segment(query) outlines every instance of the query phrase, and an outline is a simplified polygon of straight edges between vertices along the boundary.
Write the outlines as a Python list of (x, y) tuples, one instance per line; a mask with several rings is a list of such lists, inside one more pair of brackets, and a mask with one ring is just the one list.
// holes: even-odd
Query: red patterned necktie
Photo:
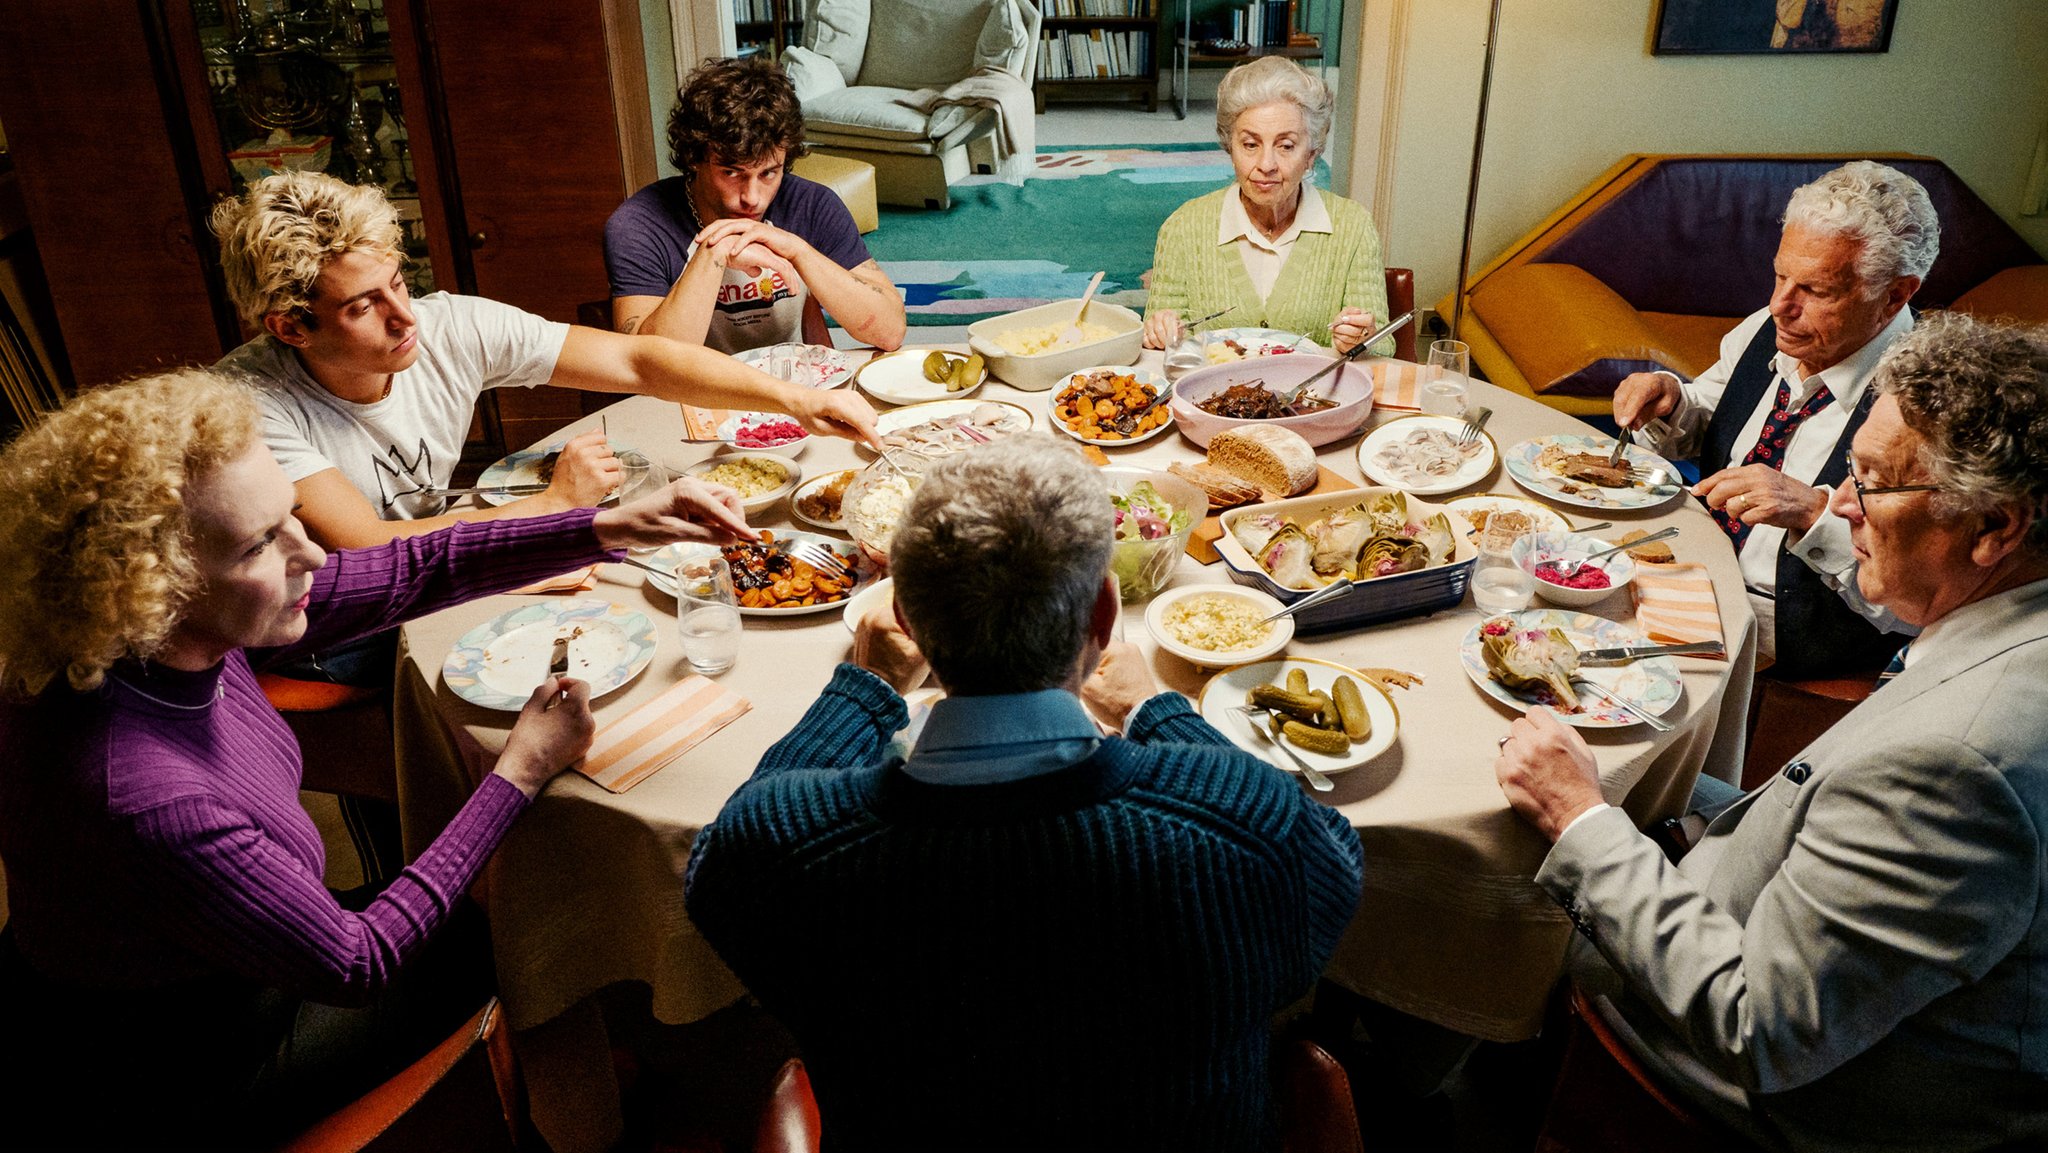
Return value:
[[(1789, 410), (1791, 394), (1790, 384), (1780, 377), (1775, 406), (1764, 424), (1757, 441), (1742, 461), (1743, 465), (1759, 464), (1780, 470), (1786, 447), (1793, 432), (1808, 418), (1831, 404), (1834, 398), (1825, 384), (1820, 385), (1812, 397), (1796, 410)], [(1739, 553), (1752, 527), (1724, 509), (1709, 510), (1730, 537)]]

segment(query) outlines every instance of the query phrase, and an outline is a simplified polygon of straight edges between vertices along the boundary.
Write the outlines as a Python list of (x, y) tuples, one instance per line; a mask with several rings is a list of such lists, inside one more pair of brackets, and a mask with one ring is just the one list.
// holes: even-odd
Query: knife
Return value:
[(1283, 404), (1290, 405), (1300, 398), (1309, 387), (1335, 371), (1342, 365), (1352, 361), (1364, 354), (1374, 342), (1408, 324), (1415, 317), (1412, 310), (1396, 318), (1368, 336), (1349, 351), (1336, 357), (1331, 364), (1321, 369), (1297, 386)]
[(1726, 652), (1722, 641), (1711, 641), (1682, 644), (1629, 646), (1584, 650), (1579, 653), (1579, 665), (1589, 667), (1606, 667), (1623, 665), (1635, 660), (1660, 656), (1691, 655), (1718, 655)]
[(1609, 467), (1619, 467), (1626, 449), (1631, 442), (1632, 438), (1630, 430), (1623, 426), (1618, 432), (1616, 442), (1608, 461)]
[(521, 484), (505, 485), (501, 484), (458, 488), (427, 488), (422, 490), (422, 495), (448, 497), (477, 494), (491, 494), (511, 496), (530, 495), (546, 491), (550, 486), (546, 484)]

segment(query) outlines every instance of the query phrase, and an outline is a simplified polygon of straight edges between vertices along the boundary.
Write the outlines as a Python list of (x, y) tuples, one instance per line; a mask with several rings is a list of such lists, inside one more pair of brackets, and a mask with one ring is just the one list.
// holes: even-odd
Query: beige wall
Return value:
[[(1638, 152), (1911, 152), (1941, 158), (2042, 253), (2048, 253), (2048, 216), (2019, 216), (2029, 165), (2048, 118), (2048, 1), (2030, 0), (1901, 0), (1888, 54), (1656, 57), (1647, 51), (1653, 0), (1504, 0), (1473, 249), (1476, 269), (1623, 155)], [(1350, 62), (1384, 76), (1393, 67), (1397, 90), (1375, 102), (1382, 85), (1361, 81), (1347, 183), (1352, 195), (1375, 207), (1391, 263), (1417, 268), (1418, 300), (1434, 304), (1455, 280), (1488, 10), (1488, 0), (1360, 0), (1365, 11)]]

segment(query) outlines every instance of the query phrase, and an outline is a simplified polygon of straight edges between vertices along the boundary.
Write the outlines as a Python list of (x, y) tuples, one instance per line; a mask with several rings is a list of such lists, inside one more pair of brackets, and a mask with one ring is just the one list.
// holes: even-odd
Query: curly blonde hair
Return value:
[(172, 635), (185, 605), (202, 584), (184, 505), (189, 482), (246, 452), (259, 438), (259, 408), (251, 390), (209, 370), (192, 367), (83, 394), (0, 452), (0, 689), (13, 693), (39, 694), (60, 672), (79, 691), (97, 688), (109, 666), (126, 656), (149, 658)]
[(244, 321), (257, 328), (269, 313), (288, 313), (306, 320), (316, 281), (329, 258), (348, 252), (363, 251), (404, 260), (403, 233), (394, 208), (377, 186), (355, 186), (321, 172), (285, 172), (255, 181), (242, 198), (226, 198), (213, 209), (209, 225), (219, 244), (227, 291)]

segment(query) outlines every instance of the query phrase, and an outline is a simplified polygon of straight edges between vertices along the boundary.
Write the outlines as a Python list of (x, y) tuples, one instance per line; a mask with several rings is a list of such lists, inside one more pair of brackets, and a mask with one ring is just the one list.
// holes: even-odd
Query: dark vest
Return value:
[[(1820, 676), (1880, 667), (1908, 638), (1900, 634), (1884, 633), (1854, 611), (1798, 555), (1782, 550), (1776, 562), (1776, 671), (1788, 676)], [(1759, 404), (1775, 404), (1775, 321), (1767, 319), (1755, 338), (1740, 356), (1709, 422), (1699, 460), (1702, 477), (1710, 475), (1738, 462), (1733, 451), (1737, 438)], [(1813, 483), (1817, 486), (1837, 486), (1847, 478), (1846, 454), (1877, 396), (1868, 388)]]

